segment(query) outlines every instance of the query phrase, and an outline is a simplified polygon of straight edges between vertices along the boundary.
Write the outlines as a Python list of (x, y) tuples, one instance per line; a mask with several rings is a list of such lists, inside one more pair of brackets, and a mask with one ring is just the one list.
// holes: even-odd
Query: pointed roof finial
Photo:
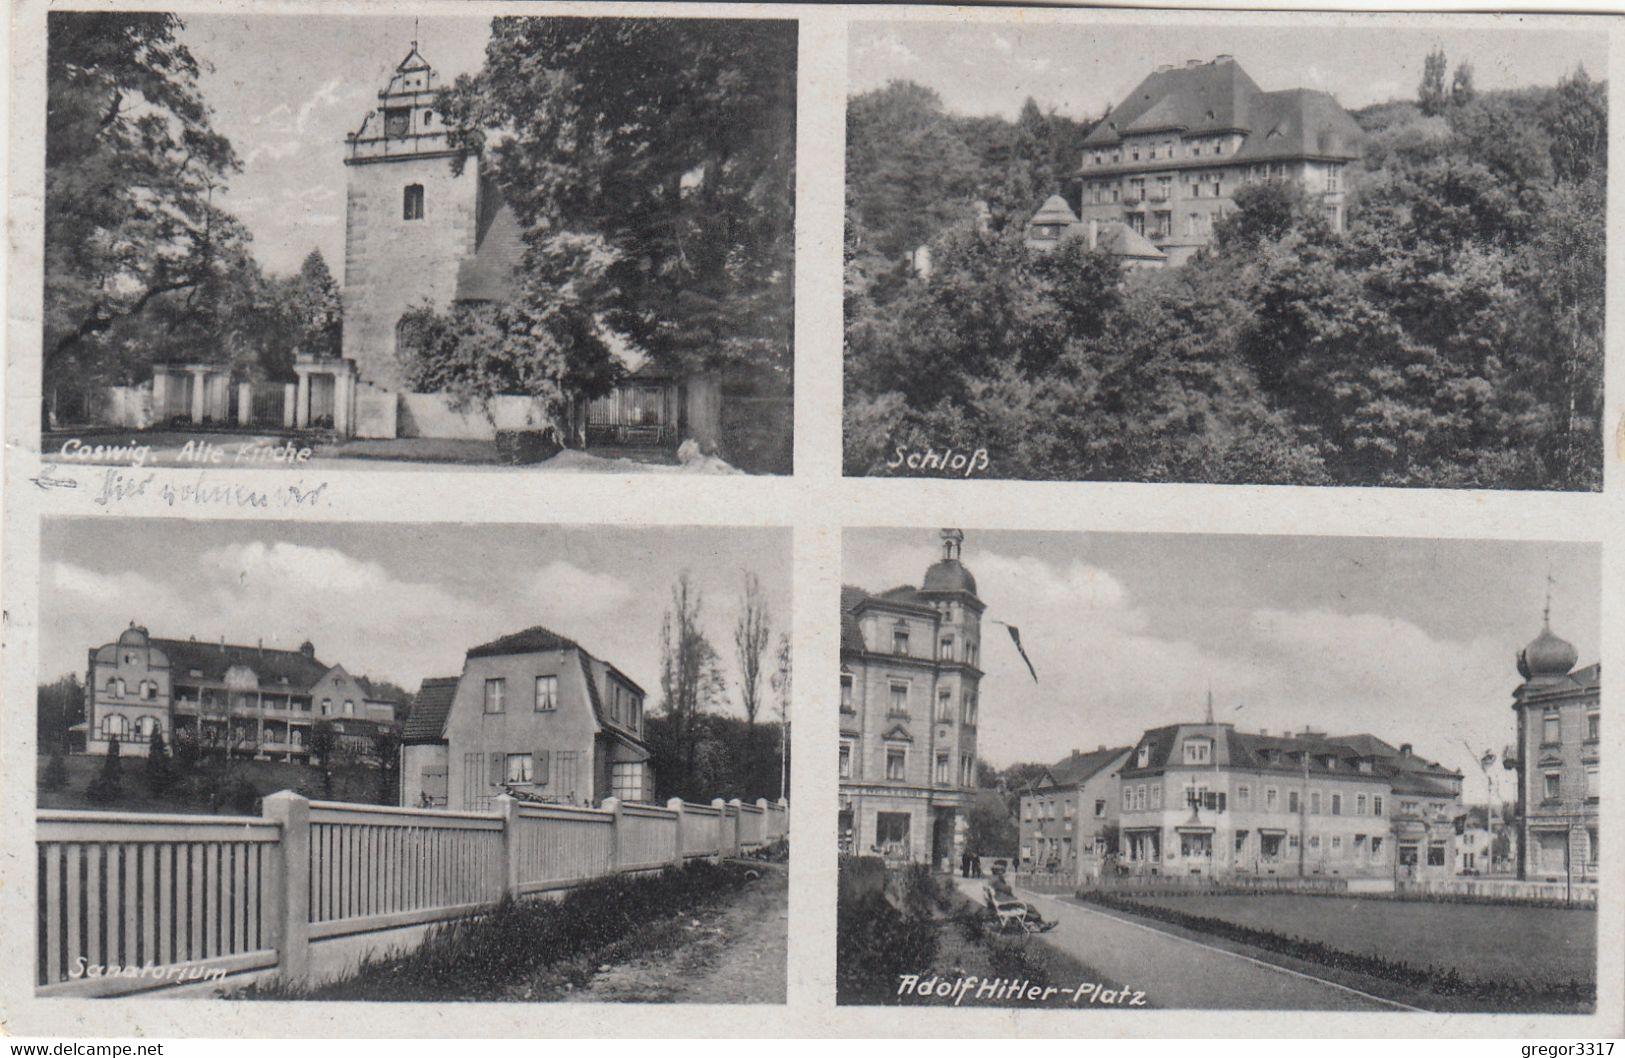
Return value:
[(411, 44), (413, 50), (417, 49), (419, 45), (419, 18), (414, 16), (414, 29)]
[(1206, 703), (1205, 722), (1210, 725), (1215, 722), (1214, 714), (1213, 697), (1211, 688), (1208, 688), (1206, 696)]
[(1552, 598), (1552, 589), (1555, 584), (1555, 580), (1549, 563), (1546, 579), (1546, 589), (1545, 602), (1543, 612), (1543, 627), (1549, 628), (1549, 621)]

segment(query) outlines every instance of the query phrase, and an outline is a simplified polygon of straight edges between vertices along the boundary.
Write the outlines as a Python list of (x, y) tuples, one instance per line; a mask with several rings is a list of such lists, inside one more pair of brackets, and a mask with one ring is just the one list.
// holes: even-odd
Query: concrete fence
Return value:
[(296, 983), (315, 983), (342, 974), (369, 955), (415, 947), (434, 924), (473, 914), (510, 894), (517, 898), (561, 890), (609, 875), (679, 866), (688, 859), (727, 857), (766, 845), (788, 835), (786, 803), (722, 801), (700, 806), (675, 799), (662, 806), (606, 800), (600, 809), (534, 804), (499, 796), (492, 813), (475, 813), (315, 802), (285, 791), (265, 797), (261, 817), (174, 816), (45, 810), (37, 814), (37, 994), (107, 997), (163, 989), (234, 988), (271, 975)]
[(1597, 907), (1598, 887), (1596, 883), (1539, 881), (1508, 878), (1459, 878), (1446, 880), (1401, 881), (1395, 890), (1398, 896), (1416, 899), (1457, 899), (1465, 901), (1566, 903), (1578, 907)]

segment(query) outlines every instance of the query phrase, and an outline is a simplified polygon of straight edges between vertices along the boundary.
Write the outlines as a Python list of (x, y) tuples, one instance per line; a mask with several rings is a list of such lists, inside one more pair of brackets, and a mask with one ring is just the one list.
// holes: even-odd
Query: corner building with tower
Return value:
[(981, 620), (985, 607), (978, 596), (975, 578), (961, 561), (963, 532), (945, 528), (941, 531), (942, 557), (927, 569), (920, 586), (904, 585), (876, 593), (850, 586), (842, 587), (840, 700), (839, 827), (842, 852), (883, 855), (888, 861), (927, 863), (938, 869), (950, 869), (965, 850), (969, 809), (975, 793)]

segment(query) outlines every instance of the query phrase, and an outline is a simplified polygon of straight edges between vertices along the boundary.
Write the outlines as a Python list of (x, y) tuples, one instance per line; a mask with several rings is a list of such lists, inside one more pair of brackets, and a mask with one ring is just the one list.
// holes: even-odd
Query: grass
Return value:
[(1234, 924), (1317, 940), (1341, 950), (1395, 960), (1451, 968), (1464, 975), (1514, 981), (1595, 981), (1596, 969), (1596, 914), (1589, 910), (1410, 902), (1372, 898), (1275, 895), (1208, 895), (1135, 897), (1134, 902), (1222, 920)]
[[(352, 975), (311, 988), (275, 981), (252, 986), (234, 998), (257, 999), (376, 1000), (436, 1002), (557, 997), (545, 994), (577, 988), (592, 967), (653, 951), (669, 950), (681, 941), (681, 916), (717, 902), (747, 884), (747, 864), (697, 862), (659, 873), (605, 878), (578, 886), (556, 900), (505, 900), (485, 913), (436, 926), (417, 948), (369, 957)], [(515, 986), (528, 979), (540, 983), (543, 994), (515, 992)]]

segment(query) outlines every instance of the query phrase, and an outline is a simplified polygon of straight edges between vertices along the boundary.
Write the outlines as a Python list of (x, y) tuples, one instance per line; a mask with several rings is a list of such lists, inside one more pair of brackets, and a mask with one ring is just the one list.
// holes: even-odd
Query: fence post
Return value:
[(780, 814), (779, 818), (782, 828), (777, 836), (781, 837), (788, 837), (789, 810), (787, 798), (782, 797), (778, 799), (777, 803)]
[(253, 385), (246, 382), (238, 383), (238, 414), (237, 421), (239, 425), (249, 425), (253, 420), (252, 411)]
[(728, 802), (733, 818), (732, 837), (727, 855), (735, 857), (740, 856), (742, 843), (743, 805), (741, 799), (735, 798)]
[(519, 897), (520, 871), (520, 840), (518, 831), (521, 821), (518, 810), (518, 801), (505, 792), (495, 798), (493, 804), (503, 823), (502, 836), (503, 892), (515, 899)]
[(772, 820), (769, 803), (765, 798), (757, 798), (756, 805), (761, 814), (757, 816), (759, 832), (756, 836), (761, 846), (770, 845), (774, 838)]
[(269, 875), (273, 890), (271, 904), (272, 945), (278, 952), (278, 971), (284, 980), (295, 985), (303, 984), (309, 976), (309, 925), (310, 801), (291, 791), (283, 790), (267, 796), (262, 801), (262, 816), (280, 824), (280, 834)]
[(622, 849), (622, 835), (623, 807), (621, 799), (612, 796), (602, 801), (602, 809), (612, 814), (612, 830), (609, 867), (611, 874), (619, 871), (623, 862)]
[(713, 862), (720, 862), (725, 854), (725, 848), (724, 835), (726, 831), (728, 805), (721, 797), (712, 799), (711, 805), (717, 812), (717, 822), (714, 843), (715, 852)]
[(668, 799), (667, 806), (668, 810), (675, 813), (675, 838), (672, 865), (681, 868), (684, 863), (684, 800), (678, 796)]

